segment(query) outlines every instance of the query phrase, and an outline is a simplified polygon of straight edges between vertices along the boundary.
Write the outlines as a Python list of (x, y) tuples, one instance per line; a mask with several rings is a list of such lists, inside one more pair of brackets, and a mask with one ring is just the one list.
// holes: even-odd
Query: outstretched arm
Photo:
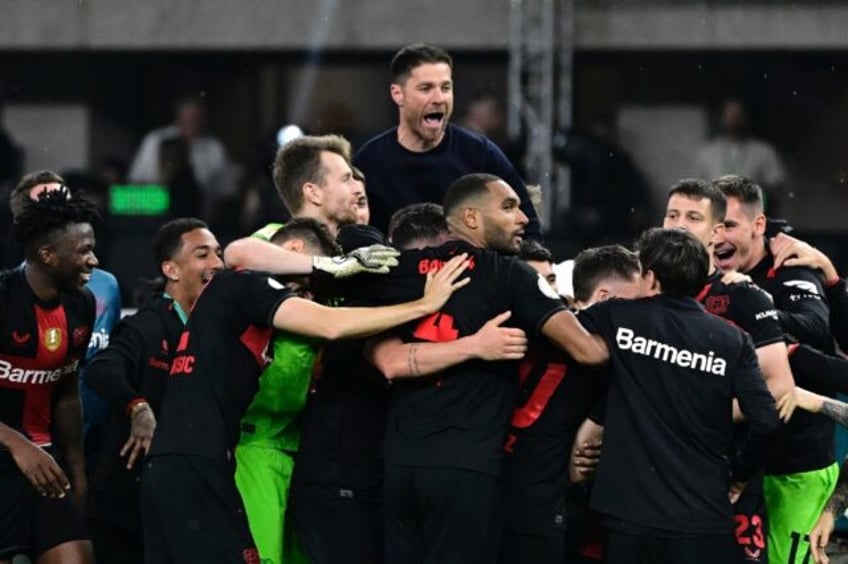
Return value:
[(511, 312), (505, 312), (492, 319), (473, 335), (447, 342), (433, 343), (403, 343), (400, 338), (391, 336), (379, 339), (369, 344), (365, 351), (366, 358), (388, 379), (416, 377), (429, 375), (466, 361), (477, 358), (484, 360), (517, 360), (523, 358), (527, 348), (527, 339), (522, 329), (499, 326), (510, 317)]

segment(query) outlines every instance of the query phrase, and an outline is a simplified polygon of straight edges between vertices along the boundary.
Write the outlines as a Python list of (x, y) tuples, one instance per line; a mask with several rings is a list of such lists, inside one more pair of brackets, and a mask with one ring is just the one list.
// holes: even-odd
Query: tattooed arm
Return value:
[(510, 317), (510, 312), (505, 312), (492, 319), (473, 335), (446, 342), (432, 343), (425, 342), (404, 344), (399, 338), (393, 336), (373, 341), (366, 348), (365, 357), (389, 379), (416, 377), (430, 375), (462, 362), (477, 358), (484, 360), (517, 360), (523, 358), (527, 348), (527, 339), (522, 329), (499, 326)]
[(830, 536), (834, 529), (836, 519), (848, 505), (848, 456), (843, 461), (836, 487), (818, 521), (810, 533), (809, 540), (811, 549), (815, 562), (827, 564), (829, 560), (824, 549), (828, 545)]
[[(841, 425), (848, 427), (848, 404), (834, 399), (811, 392), (802, 388), (795, 387), (795, 398), (797, 401), (797, 407), (813, 413), (820, 413), (832, 419)], [(784, 396), (777, 404), (782, 416), (786, 404), (787, 396)]]

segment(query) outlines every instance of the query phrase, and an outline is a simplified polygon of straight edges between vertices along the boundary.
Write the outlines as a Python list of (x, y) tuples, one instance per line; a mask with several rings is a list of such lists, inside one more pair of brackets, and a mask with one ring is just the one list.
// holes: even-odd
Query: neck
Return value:
[(59, 297), (60, 292), (46, 272), (31, 263), (27, 261), (24, 268), (25, 277), (28, 284), (36, 296), (43, 301), (51, 301)]
[(758, 239), (752, 246), (752, 252), (748, 262), (740, 268), (740, 272), (746, 273), (753, 269), (758, 264), (768, 255), (765, 243), (762, 239)]
[(185, 312), (189, 312), (193, 306), (197, 296), (189, 296), (178, 283), (169, 282), (165, 286), (165, 292), (173, 298), (176, 303), (178, 303)]
[(339, 222), (326, 216), (323, 212), (321, 208), (306, 204), (300, 211), (293, 215), (293, 217), (300, 218), (308, 218), (313, 219), (324, 225), (328, 230), (333, 238), (337, 237), (340, 226)]
[(440, 144), (444, 137), (444, 131), (442, 131), (438, 138), (433, 141), (423, 139), (413, 131), (408, 128), (402, 121), (397, 128), (397, 140), (400, 145), (406, 149), (413, 152), (426, 152), (435, 148)]

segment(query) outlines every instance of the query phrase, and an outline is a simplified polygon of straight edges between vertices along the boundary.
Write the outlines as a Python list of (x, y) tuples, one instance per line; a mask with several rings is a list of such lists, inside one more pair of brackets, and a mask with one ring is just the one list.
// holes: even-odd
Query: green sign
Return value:
[(110, 214), (118, 216), (122, 215), (149, 216), (156, 216), (168, 214), (170, 204), (169, 192), (167, 187), (159, 184), (130, 184), (128, 185), (111, 185), (110, 190)]

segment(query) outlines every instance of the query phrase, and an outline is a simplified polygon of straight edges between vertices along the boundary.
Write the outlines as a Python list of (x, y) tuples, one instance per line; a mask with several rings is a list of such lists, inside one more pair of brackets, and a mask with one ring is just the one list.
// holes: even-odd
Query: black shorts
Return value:
[(71, 495), (67, 495), (63, 498), (50, 498), (39, 495), (17, 466), (8, 450), (0, 450), (0, 559), (8, 559), (17, 554), (26, 554), (33, 560), (45, 552), (65, 542), (87, 540), (88, 536), (83, 518)]
[(768, 520), (766, 503), (763, 491), (763, 475), (759, 473), (750, 479), (737, 502), (733, 505), (737, 557), (736, 562), (740, 564), (765, 564), (769, 563), (768, 554)]
[(144, 537), (145, 563), (150, 564), (169, 564), (181, 562), (235, 562), (249, 564), (259, 564), (259, 556), (251, 535), (241, 498), (235, 484), (233, 463), (188, 455), (162, 455), (146, 459), (142, 475), (141, 502)]
[(497, 477), (465, 469), (425, 467), (387, 466), (384, 477), (386, 564), (411, 564), (417, 562), (440, 562), (463, 563), (492, 562), (498, 555), (501, 524), (500, 514), (501, 506)]
[(350, 564), (380, 564), (383, 560), (383, 527), (382, 508), (379, 502), (340, 496), (336, 498), (320, 497), (292, 496), (289, 502), (289, 516), (299, 541), (311, 564), (331, 564), (339, 562)]
[(500, 544), (500, 553), (497, 560), (498, 564), (514, 564), (561, 563), (566, 562), (565, 555), (565, 538), (562, 531), (549, 532), (545, 534), (538, 534), (515, 532), (504, 530)]

